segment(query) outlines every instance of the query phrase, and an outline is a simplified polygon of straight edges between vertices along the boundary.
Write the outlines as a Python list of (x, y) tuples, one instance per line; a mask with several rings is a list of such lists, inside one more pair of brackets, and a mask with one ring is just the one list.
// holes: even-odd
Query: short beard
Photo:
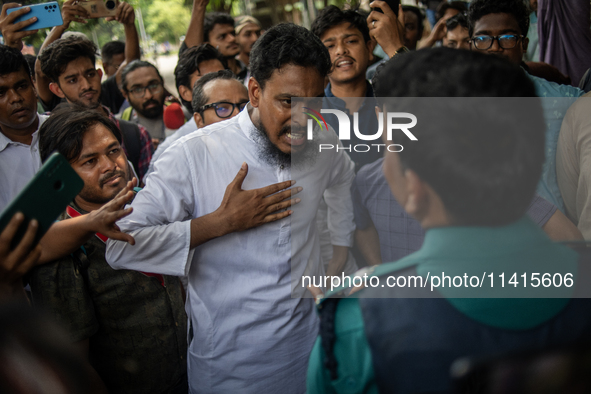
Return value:
[[(261, 161), (271, 166), (277, 166), (294, 167), (300, 169), (313, 166), (316, 161), (318, 153), (317, 131), (314, 127), (313, 135), (313, 139), (306, 142), (305, 146), (301, 151), (292, 153), (286, 153), (282, 151), (275, 145), (271, 141), (268, 135), (268, 132), (262, 123), (259, 118), (258, 124), (255, 125), (255, 131), (252, 135), (259, 148), (258, 157)], [(280, 136), (289, 132), (293, 129), (289, 126), (285, 126), (279, 133)], [(304, 127), (302, 132), (308, 133)]]
[[(160, 103), (156, 100), (149, 100), (143, 104), (138, 106), (138, 108), (133, 107), (139, 114), (148, 119), (157, 119), (163, 115), (163, 103)], [(150, 103), (153, 103), (157, 105), (152, 108), (148, 109), (144, 109), (145, 104), (146, 105)]]

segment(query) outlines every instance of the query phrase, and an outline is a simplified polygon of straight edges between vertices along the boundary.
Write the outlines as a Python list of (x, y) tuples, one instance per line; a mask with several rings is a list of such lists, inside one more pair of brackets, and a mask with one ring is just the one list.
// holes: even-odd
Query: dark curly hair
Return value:
[(474, 24), (483, 17), (489, 14), (498, 13), (505, 13), (514, 16), (519, 26), (522, 35), (527, 35), (529, 27), (529, 9), (525, 2), (521, 0), (474, 0), (470, 5), (468, 13), (469, 31), (470, 38), (472, 37), (474, 32)]
[(320, 38), (325, 32), (333, 27), (344, 23), (348, 23), (361, 32), (365, 41), (366, 42), (371, 40), (369, 33), (369, 29), (367, 24), (366, 17), (359, 13), (357, 9), (349, 10), (342, 10), (334, 5), (330, 5), (322, 10), (313, 22), (311, 27), (311, 31)]
[(22, 68), (26, 71), (28, 75), (31, 75), (31, 71), (28, 63), (26, 59), (19, 50), (5, 45), (0, 45), (0, 75), (5, 75), (20, 71)]
[(85, 57), (91, 60), (92, 64), (95, 65), (96, 61), (97, 47), (93, 42), (87, 39), (75, 36), (59, 39), (54, 42), (44, 49), (38, 57), (41, 64), (41, 68), (43, 73), (54, 82), (57, 83), (61, 74), (65, 71), (69, 63), (81, 57)]
[(265, 84), (271, 77), (274, 71), (288, 64), (304, 67), (314, 67), (322, 77), (326, 77), (331, 69), (331, 64), (329, 52), (317, 36), (305, 28), (291, 23), (281, 23), (271, 28), (257, 40), (252, 49), (250, 59), (251, 74), (263, 90)]

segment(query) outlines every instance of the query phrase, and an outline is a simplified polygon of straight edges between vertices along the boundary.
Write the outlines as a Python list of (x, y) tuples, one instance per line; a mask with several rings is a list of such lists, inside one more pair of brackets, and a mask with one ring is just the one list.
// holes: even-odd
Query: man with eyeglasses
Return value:
[(142, 125), (149, 133), (155, 148), (166, 137), (165, 126), (163, 119), (163, 114), (165, 106), (171, 103), (165, 103), (166, 93), (163, 82), (164, 82), (157, 68), (152, 64), (146, 61), (136, 60), (127, 65), (122, 73), (121, 80), (121, 89), (124, 96), (131, 105), (122, 112), (120, 118), (127, 121)]
[[(522, 57), (527, 50), (529, 41), (526, 36), (529, 25), (529, 11), (527, 6), (524, 2), (512, 0), (476, 0), (470, 4), (468, 16), (472, 50), (484, 52), (500, 56), (517, 65), (522, 65), (527, 72), (527, 67), (522, 61)], [(570, 105), (584, 92), (571, 86), (557, 84), (526, 73), (536, 87), (536, 94), (540, 97), (552, 97), (561, 99), (542, 101), (546, 126), (546, 157), (540, 182), (536, 193), (555, 205), (564, 213), (565, 207), (558, 185), (556, 173), (556, 154), (558, 137), (564, 116)]]

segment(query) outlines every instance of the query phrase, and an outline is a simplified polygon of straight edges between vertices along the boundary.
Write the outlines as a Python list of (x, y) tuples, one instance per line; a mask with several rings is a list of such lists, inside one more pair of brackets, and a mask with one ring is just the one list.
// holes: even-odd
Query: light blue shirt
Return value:
[[(330, 219), (338, 226), (330, 235), (334, 245), (352, 246), (354, 228), (351, 197), (349, 192), (354, 176), (354, 165), (345, 152), (327, 151), (318, 155), (315, 165), (299, 170), (283, 165), (271, 165), (259, 160), (260, 146), (254, 135), (255, 129), (247, 110), (243, 110), (238, 116), (209, 126), (182, 138), (166, 150), (157, 161), (144, 189), (138, 193), (132, 204), (133, 213), (118, 223), (122, 231), (131, 233), (137, 245), (108, 240), (106, 259), (114, 267), (180, 276), (188, 275), (188, 290), (186, 308), (193, 335), (188, 351), (188, 370), (191, 393), (304, 393), (308, 358), (317, 333), (317, 321), (312, 298), (301, 298), (305, 291), (300, 285), (302, 275), (323, 275), (315, 218), (321, 197), (340, 198), (340, 203), (329, 207), (329, 214), (342, 219)], [(248, 190), (293, 179), (304, 189), (298, 196), (303, 202), (291, 208), (294, 212), (290, 217), (245, 231), (226, 235), (190, 249), (191, 219), (210, 213), (218, 208), (228, 185), (235, 177), (244, 161), (250, 166), (242, 188)], [(320, 142), (338, 144), (337, 135), (327, 132)]]
[(527, 74), (532, 82), (534, 83), (537, 95), (542, 98), (542, 104), (546, 126), (545, 159), (542, 172), (542, 176), (537, 189), (537, 193), (548, 201), (555, 205), (565, 214), (565, 206), (558, 185), (556, 171), (556, 154), (559, 135), (563, 119), (569, 107), (575, 102), (577, 98), (585, 93), (581, 90), (569, 85), (562, 85), (537, 77)]

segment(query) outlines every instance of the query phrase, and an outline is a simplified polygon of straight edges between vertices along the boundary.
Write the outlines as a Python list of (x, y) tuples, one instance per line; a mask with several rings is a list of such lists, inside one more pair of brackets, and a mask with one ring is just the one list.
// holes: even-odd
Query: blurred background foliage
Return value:
[[(233, 16), (246, 14), (255, 16), (259, 19), (265, 28), (284, 21), (296, 23), (308, 27), (319, 10), (330, 4), (336, 5), (340, 7), (357, 7), (361, 1), (362, 8), (368, 8), (369, 0), (210, 0), (207, 11), (217, 11), (229, 13)], [(143, 49), (151, 48), (159, 44), (168, 43), (174, 46), (179, 44), (184, 37), (189, 23), (193, 0), (127, 0), (136, 9), (136, 22)], [(111, 40), (124, 40), (124, 34), (122, 26), (115, 21), (107, 22), (102, 19), (94, 19), (85, 24), (73, 22), (69, 30), (83, 32), (100, 47)], [(45, 29), (24, 41), (29, 45), (39, 48), (50, 29)], [(27, 0), (19, 2), (24, 5), (45, 2), (49, 0)], [(60, 7), (65, 0), (58, 0)]]

